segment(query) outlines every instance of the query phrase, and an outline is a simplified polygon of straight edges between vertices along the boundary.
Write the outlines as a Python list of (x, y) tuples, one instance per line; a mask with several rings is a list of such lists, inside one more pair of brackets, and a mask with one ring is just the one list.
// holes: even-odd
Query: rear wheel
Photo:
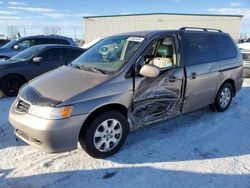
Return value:
[(215, 102), (211, 105), (209, 106), (214, 110), (221, 112), (225, 111), (230, 105), (232, 100), (233, 94), (233, 88), (231, 84), (229, 83), (225, 83), (225, 85), (224, 83), (218, 92), (215, 100)]
[(85, 151), (90, 155), (95, 158), (105, 158), (114, 154), (121, 148), (125, 141), (128, 133), (129, 131), (129, 126), (127, 121), (124, 115), (117, 111), (110, 111), (101, 114), (98, 116), (91, 122), (86, 131), (81, 131), (80, 137), (79, 140), (80, 144)]
[(11, 76), (7, 76), (3, 78), (1, 82), (1, 87), (2, 93), (5, 97), (6, 96), (12, 97), (17, 95), (20, 88), (26, 81), (20, 76), (16, 75), (9, 75)]

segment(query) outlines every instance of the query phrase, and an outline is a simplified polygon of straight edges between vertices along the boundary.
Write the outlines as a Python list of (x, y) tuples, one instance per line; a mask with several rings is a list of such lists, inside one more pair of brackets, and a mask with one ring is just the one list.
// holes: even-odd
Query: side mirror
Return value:
[(35, 63), (40, 63), (42, 61), (42, 57), (34, 57), (32, 61)]
[(20, 49), (19, 48), (19, 46), (18, 45), (14, 45), (13, 49), (14, 48), (16, 50)]
[(154, 77), (158, 77), (159, 73), (160, 73), (160, 69), (157, 67), (153, 65), (149, 64), (145, 64), (140, 70), (140, 75), (147, 77), (154, 78)]

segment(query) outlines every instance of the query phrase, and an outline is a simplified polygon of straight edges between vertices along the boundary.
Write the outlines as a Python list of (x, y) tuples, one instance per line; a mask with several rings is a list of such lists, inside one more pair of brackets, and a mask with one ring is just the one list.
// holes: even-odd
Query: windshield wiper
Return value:
[(93, 67), (87, 66), (83, 64), (81, 65), (76, 65), (77, 68), (81, 70), (85, 70), (89, 71), (96, 72), (104, 74), (106, 74), (106, 72), (100, 69)]
[(90, 68), (96, 72), (99, 72), (103, 74), (107, 74), (107, 72), (97, 68), (93, 67)]

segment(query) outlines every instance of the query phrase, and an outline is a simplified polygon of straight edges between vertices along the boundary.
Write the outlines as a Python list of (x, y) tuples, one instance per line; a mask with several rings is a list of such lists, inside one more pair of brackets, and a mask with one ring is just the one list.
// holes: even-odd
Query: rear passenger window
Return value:
[(65, 40), (61, 39), (50, 39), (43, 38), (39, 39), (36, 39), (36, 45), (45, 44), (64, 44), (69, 45), (69, 42)]
[(82, 54), (83, 52), (83, 51), (75, 49), (62, 48), (62, 58), (65, 59), (70, 59), (72, 60), (76, 58)]
[(51, 48), (53, 49), (49, 49), (41, 53), (40, 56), (41, 57), (43, 58), (43, 61), (51, 61), (60, 60), (61, 58), (61, 49), (59, 48)]
[(70, 43), (66, 40), (61, 40), (60, 39), (59, 44), (69, 45)]
[(236, 56), (237, 54), (235, 46), (231, 38), (226, 35), (218, 34), (217, 35), (213, 35), (213, 38), (216, 50), (217, 56), (217, 60), (220, 60), (232, 58)]
[(184, 60), (186, 65), (192, 65), (205, 63), (213, 61), (217, 60), (216, 59), (216, 52), (211, 36), (207, 34), (197, 33), (185, 33), (184, 42), (184, 50), (183, 48), (184, 54)]
[(48, 39), (50, 40), (50, 44), (60, 44), (69, 45), (69, 42), (63, 39)]

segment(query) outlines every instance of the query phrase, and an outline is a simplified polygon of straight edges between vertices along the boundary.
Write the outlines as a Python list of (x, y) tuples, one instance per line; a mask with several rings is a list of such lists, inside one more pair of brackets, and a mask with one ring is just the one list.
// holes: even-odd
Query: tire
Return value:
[(20, 76), (16, 75), (9, 75), (11, 76), (7, 76), (2, 79), (1, 84), (1, 89), (2, 93), (4, 96), (13, 97), (17, 95), (20, 88), (26, 81)]
[(230, 83), (226, 83), (222, 85), (216, 96), (215, 101), (211, 106), (210, 104), (210, 108), (214, 110), (215, 111), (222, 112), (226, 110), (227, 110), (231, 103), (233, 96), (233, 88), (231, 84)]
[[(129, 125), (124, 115), (117, 111), (109, 111), (103, 113), (99, 115), (90, 123), (86, 131), (81, 131), (79, 139), (80, 144), (84, 151), (88, 153), (91, 156), (95, 158), (105, 158), (114, 154), (122, 147), (124, 143), (129, 132)], [(113, 126), (111, 126), (112, 124), (113, 122)]]

